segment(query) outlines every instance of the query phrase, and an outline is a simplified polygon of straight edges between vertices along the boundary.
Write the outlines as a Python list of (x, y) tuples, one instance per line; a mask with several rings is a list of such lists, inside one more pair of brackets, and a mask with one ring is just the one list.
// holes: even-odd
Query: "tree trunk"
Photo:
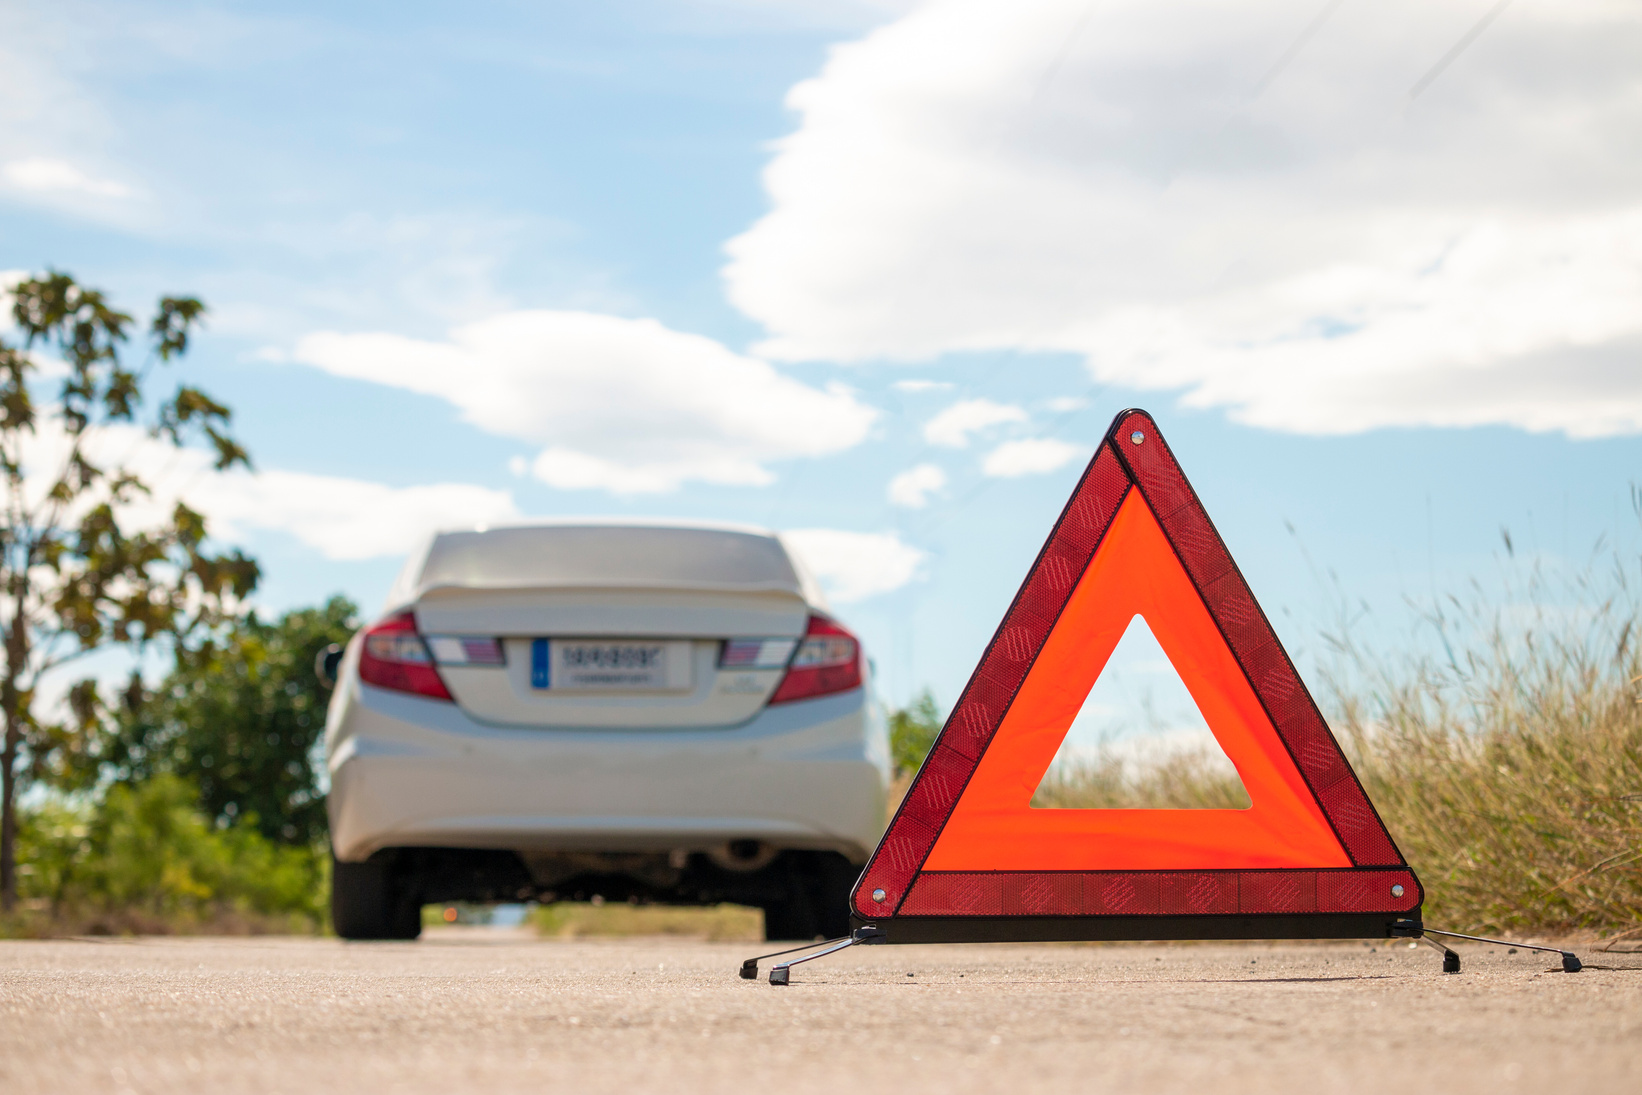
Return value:
[(11, 626), (5, 635), (6, 665), (0, 684), (0, 710), (4, 723), (4, 743), (0, 755), (0, 912), (9, 913), (14, 910), (17, 900), (16, 853), (17, 824), (16, 813), (17, 786), (20, 778), (17, 763), (23, 736), (23, 695), (17, 683), (28, 654), (23, 580), (13, 574), (10, 591), (15, 602)]
[(4, 749), (0, 753), (0, 911), (10, 913), (15, 908), (17, 897), (15, 850), (17, 833), (16, 812), (16, 765), (20, 736), (12, 712), (7, 710), (5, 720)]

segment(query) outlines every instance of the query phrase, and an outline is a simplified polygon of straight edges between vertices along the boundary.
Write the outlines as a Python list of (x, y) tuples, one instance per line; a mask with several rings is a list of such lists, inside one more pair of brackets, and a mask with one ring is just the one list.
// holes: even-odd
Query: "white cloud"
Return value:
[(986, 456), (982, 469), (985, 474), (992, 477), (1010, 478), (1055, 471), (1087, 451), (1077, 446), (1054, 439), (1022, 439), (1003, 443)]
[(895, 390), (910, 393), (920, 393), (950, 390), (954, 385), (948, 382), (925, 379), (902, 379), (894, 382), (892, 386)]
[(744, 31), (774, 25), (838, 31), (858, 32), (902, 13), (917, 0), (695, 0), (691, 3), (671, 5), (669, 14), (675, 19), (685, 19), (698, 26), (716, 24)]
[(443, 528), (481, 525), (519, 516), (510, 493), (469, 484), (447, 483), (398, 487), (358, 480), (271, 470), (252, 475), (242, 472), (205, 478), (185, 496), (188, 502), (211, 518), (214, 533), (227, 540), (241, 540), (250, 528), (285, 531), (332, 560), (353, 560), (404, 555), (424, 533)]
[(864, 533), (830, 529), (800, 529), (782, 533), (782, 539), (821, 584), (831, 599), (840, 603), (859, 601), (900, 588), (918, 577), (928, 553), (901, 541), (897, 533)]
[(924, 508), (928, 503), (931, 495), (943, 489), (947, 483), (946, 473), (937, 465), (924, 462), (895, 476), (888, 485), (887, 496), (893, 504), (909, 508)]
[(131, 192), (130, 188), (115, 181), (91, 177), (65, 161), (41, 157), (32, 157), (8, 162), (0, 172), (6, 182), (17, 189), (42, 194), (60, 194), (115, 198), (129, 197)]
[[(252, 529), (286, 532), (331, 560), (356, 560), (405, 554), (422, 534), (440, 528), (482, 524), (519, 516), (510, 493), (469, 484), (446, 483), (397, 487), (360, 480), (277, 470), (217, 472), (211, 465), (212, 457), (201, 449), (175, 447), (131, 426), (101, 428), (87, 452), (96, 465), (106, 468), (125, 467), (139, 476), (153, 491), (121, 509), (129, 528), (153, 527), (165, 521), (179, 499), (206, 516), (211, 536), (226, 542), (244, 542)], [(24, 459), (31, 501), (37, 503), (69, 450), (63, 432), (45, 425), (24, 444)]]
[(1047, 401), (1046, 406), (1049, 411), (1059, 414), (1070, 413), (1084, 408), (1089, 405), (1087, 399), (1080, 397), (1056, 397)]
[[(90, 84), (109, 86), (108, 75), (134, 56), (147, 56), (128, 37), (109, 30), (109, 23), (123, 18), (106, 4), (93, 14), (75, 4), (26, 5), (0, 3), (0, 201), (49, 208), (53, 211), (130, 229), (152, 212), (150, 204), (122, 200), (136, 196), (136, 190), (119, 177), (128, 173), (117, 158), (121, 149), (143, 143), (129, 116), (116, 119), (100, 106)], [(154, 12), (130, 21), (153, 21)]]
[(841, 385), (816, 388), (787, 377), (765, 362), (735, 353), (709, 338), (670, 330), (655, 321), (579, 312), (525, 311), (508, 313), (456, 328), (445, 342), (431, 342), (385, 333), (357, 334), (320, 333), (301, 338), (293, 356), (330, 372), (437, 396), (462, 409), (464, 419), (485, 431), (545, 446), (532, 467), (540, 479), (561, 489), (603, 489), (622, 494), (669, 491), (688, 481), (757, 486), (775, 479), (766, 465), (777, 460), (828, 455), (864, 440), (878, 413)]
[(1297, 53), (1289, 50), (1318, 11), (1293, 0), (1112, 0), (1091, 8), (1085, 0), (935, 0), (834, 52), (818, 77), (795, 87), (788, 101), (802, 118), (765, 173), (772, 211), (728, 246), (727, 287), (735, 303), (770, 331), (763, 351), (784, 358), (925, 360), (946, 352), (1008, 348), (1082, 354), (1099, 382), (1180, 392), (1188, 406), (1224, 408), (1240, 422), (1298, 432), (1339, 433), (1390, 425), (1508, 424), (1587, 437), (1642, 429), (1642, 198), (1641, 7), (1612, 0), (1512, 5), (1415, 99), (1409, 93), (1483, 14), (1476, 0), (1403, 0), (1339, 6)]
[(1027, 413), (1018, 406), (997, 403), (984, 398), (958, 402), (946, 408), (926, 423), (923, 433), (926, 441), (935, 445), (958, 448), (967, 447), (971, 435), (998, 424), (1027, 421)]

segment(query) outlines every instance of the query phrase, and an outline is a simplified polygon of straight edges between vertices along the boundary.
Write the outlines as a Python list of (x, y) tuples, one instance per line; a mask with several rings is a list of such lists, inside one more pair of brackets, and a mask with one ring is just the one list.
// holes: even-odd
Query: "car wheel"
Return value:
[(333, 928), (340, 938), (355, 940), (413, 940), (421, 933), (421, 910), (414, 887), (395, 874), (391, 857), (379, 854), (361, 864), (332, 860), (331, 912)]
[(839, 938), (850, 934), (851, 930), (848, 905), (849, 889), (846, 885), (840, 892), (829, 894), (815, 911), (817, 926), (820, 934), (827, 938)]
[(851, 933), (849, 902), (853, 883), (857, 872), (840, 858), (841, 870), (830, 869), (824, 870), (816, 888), (817, 892), (813, 908), (817, 931), (827, 938), (838, 938)]
[(819, 934), (815, 916), (806, 902), (801, 897), (763, 905), (764, 919), (764, 939), (769, 941), (811, 940)]
[(787, 860), (787, 893), (780, 900), (764, 904), (766, 940), (838, 938), (850, 933), (848, 900), (857, 871), (843, 857), (833, 854), (800, 857), (794, 856)]

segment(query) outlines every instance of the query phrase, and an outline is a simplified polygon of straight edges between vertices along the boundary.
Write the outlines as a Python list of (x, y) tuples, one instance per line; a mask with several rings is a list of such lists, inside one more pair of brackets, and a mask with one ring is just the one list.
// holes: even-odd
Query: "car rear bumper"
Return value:
[(361, 685), (355, 679), (335, 701), (327, 737), (331, 785), (329, 807), (333, 848), (339, 859), (358, 862), (381, 848), (409, 846), (643, 852), (702, 850), (734, 840), (759, 840), (778, 848), (834, 850), (863, 863), (882, 831), (887, 767), (863, 690), (768, 708), (740, 727), (702, 730), (513, 729), (490, 726), (471, 720), (456, 705)]

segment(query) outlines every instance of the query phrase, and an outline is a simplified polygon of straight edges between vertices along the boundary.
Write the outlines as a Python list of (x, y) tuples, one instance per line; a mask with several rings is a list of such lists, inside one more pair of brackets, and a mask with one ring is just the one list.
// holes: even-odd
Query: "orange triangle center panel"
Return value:
[[(1118, 938), (1381, 935), (1416, 920), (1422, 893), (1149, 415), (1130, 410), (1114, 421), (856, 887), (852, 912), (906, 941), (1027, 938)], [(1248, 791), (1248, 809), (1031, 809), (1030, 802), (1091, 690), (1135, 615), (1143, 616)]]
[[(926, 870), (1145, 870), (1222, 868), (1349, 867), (1351, 863), (1143, 499), (1132, 489), (1121, 505), (1103, 544), (1080, 580), (924, 864)], [(1089, 692), (1135, 614), (1143, 615), (1244, 783), (1253, 805), (1247, 810), (1096, 809), (1033, 810), (1028, 804)]]

